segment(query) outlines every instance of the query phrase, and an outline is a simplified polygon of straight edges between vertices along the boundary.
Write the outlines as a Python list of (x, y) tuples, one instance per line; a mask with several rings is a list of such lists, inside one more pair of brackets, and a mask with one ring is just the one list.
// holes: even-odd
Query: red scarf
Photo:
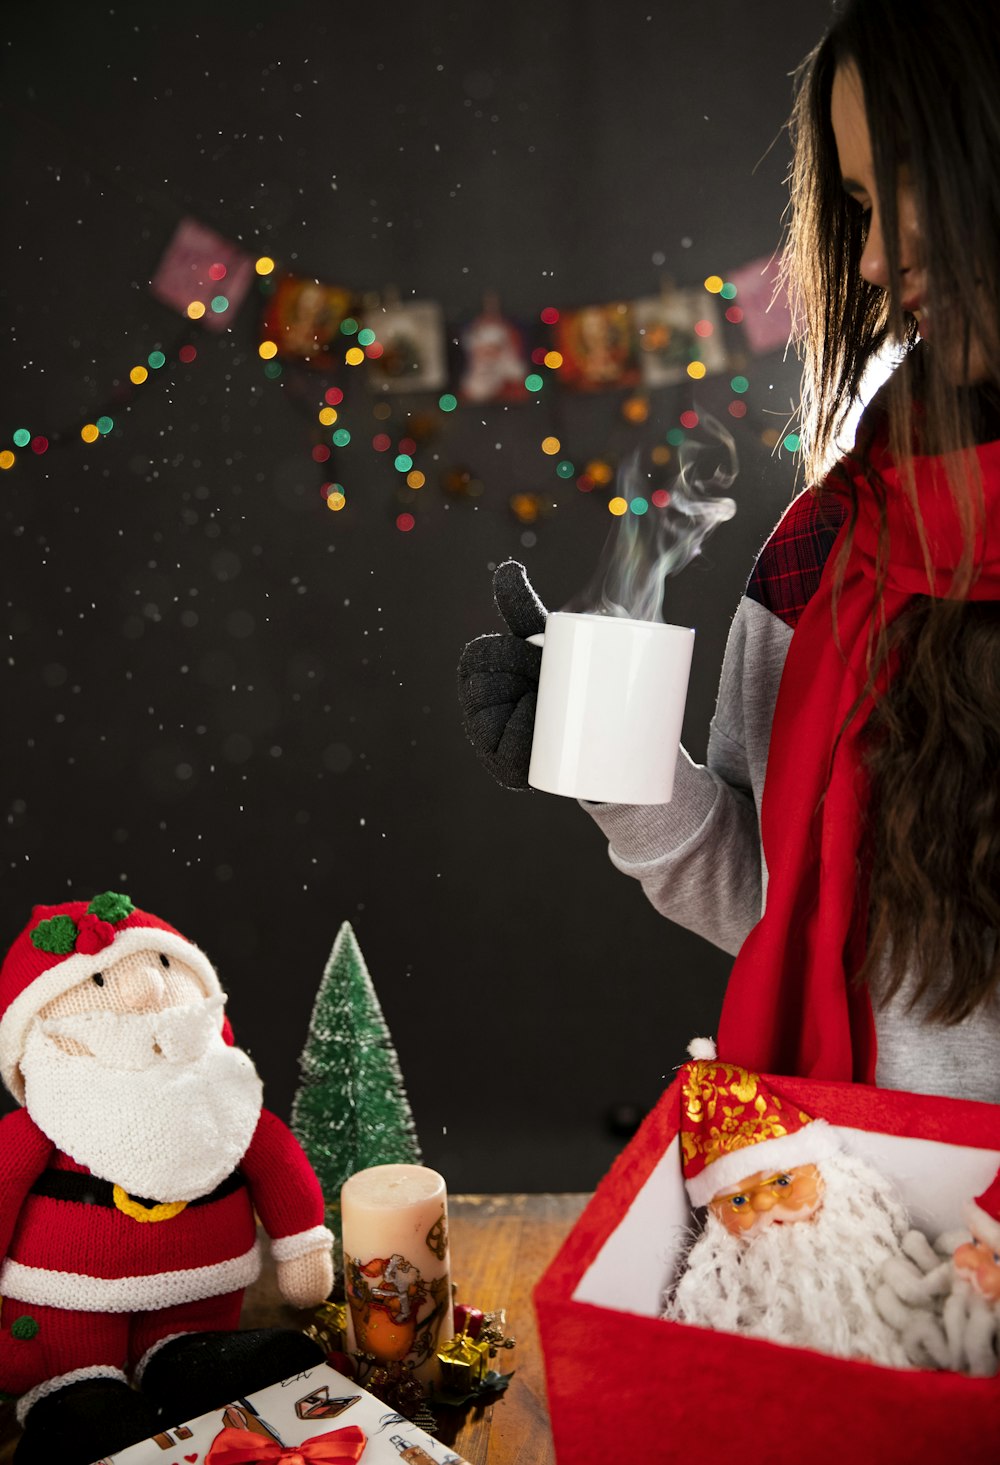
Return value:
[[(875, 571), (880, 522), (875, 498), (862, 465), (848, 457), (836, 472), (849, 474), (858, 486), (859, 513), (851, 552), (837, 604), (838, 646), (833, 635), (834, 566), (848, 530), (844, 522), (817, 588), (792, 635), (775, 709), (761, 811), (762, 842), (769, 878), (764, 915), (745, 940), (733, 967), (721, 1015), (718, 1048), (729, 1059), (756, 1071), (874, 1083), (876, 1057), (874, 1022), (868, 991), (851, 980), (865, 954), (866, 913), (859, 902), (857, 873), (862, 841), (866, 780), (860, 754), (860, 736), (872, 704), (869, 695), (838, 740), (837, 734), (865, 686), (868, 633), (876, 610)], [(963, 546), (963, 535), (940, 458), (914, 458), (915, 485), (937, 582), (929, 586), (914, 517), (896, 470), (876, 445), (870, 455), (885, 485), (890, 549), (882, 604), (890, 624), (915, 594), (946, 594)], [(976, 576), (969, 599), (1000, 599), (1000, 440), (977, 448), (987, 512), (976, 538)]]

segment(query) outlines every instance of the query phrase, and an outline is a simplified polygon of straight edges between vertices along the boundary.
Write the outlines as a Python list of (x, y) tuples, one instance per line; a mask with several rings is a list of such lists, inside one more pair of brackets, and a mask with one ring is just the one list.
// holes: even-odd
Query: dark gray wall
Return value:
[[(440, 301), (450, 323), (468, 317), (492, 288), (514, 314), (655, 293), (664, 274), (691, 285), (771, 250), (783, 212), (790, 71), (825, 24), (826, 0), (706, 0), (688, 5), (554, 0), (528, 5), (253, 3), (87, 6), (57, 2), (7, 8), (0, 161), (5, 221), (0, 244), (4, 331), (2, 443), (22, 424), (56, 439), (44, 458), (25, 453), (0, 481), (7, 656), (2, 681), (3, 938), (12, 940), (33, 905), (122, 886), (205, 948), (220, 968), (238, 1033), (264, 1073), (271, 1107), (287, 1115), (313, 994), (339, 923), (354, 923), (395, 1038), (427, 1158), (456, 1189), (589, 1188), (621, 1142), (606, 1129), (609, 1106), (654, 1101), (693, 1033), (714, 1030), (728, 959), (657, 916), (608, 862), (600, 834), (570, 801), (495, 788), (463, 738), (453, 673), (462, 642), (497, 625), (489, 568), (509, 554), (523, 558), (543, 599), (559, 606), (589, 579), (610, 522), (602, 503), (554, 480), (538, 441), (555, 430), (577, 460), (659, 440), (691, 401), (726, 415), (727, 379), (655, 394), (645, 429), (624, 425), (618, 395), (576, 401), (551, 390), (529, 407), (459, 410), (420, 451), (427, 478), (410, 535), (395, 530), (397, 474), (366, 446), (374, 421), (363, 382), (348, 381), (350, 513), (328, 513), (308, 449), (319, 384), (267, 383), (256, 355), (256, 301), (250, 300), (222, 338), (191, 329), (200, 354), (114, 406), (120, 429), (91, 449), (76, 434), (153, 347), (175, 348), (186, 326), (148, 295), (148, 281), (179, 217), (188, 213), (290, 269), (354, 287)], [(796, 369), (778, 355), (747, 360), (749, 416), (733, 427), (741, 460), (737, 516), (668, 590), (667, 615), (699, 630), (685, 741), (702, 757), (726, 631), (756, 551), (794, 489), (794, 466), (761, 445), (762, 429), (783, 423), (796, 394)], [(514, 489), (550, 490), (557, 508), (528, 545), (507, 506)], [(439, 476), (465, 464), (486, 484), (476, 503), (449, 499)], [(392, 431), (428, 401), (401, 398)]]

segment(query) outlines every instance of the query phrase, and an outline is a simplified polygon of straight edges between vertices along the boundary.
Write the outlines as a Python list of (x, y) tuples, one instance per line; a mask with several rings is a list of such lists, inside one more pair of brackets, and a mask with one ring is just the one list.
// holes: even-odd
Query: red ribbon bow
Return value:
[(367, 1437), (360, 1427), (352, 1425), (311, 1437), (300, 1444), (283, 1447), (275, 1440), (247, 1430), (227, 1427), (216, 1436), (205, 1458), (206, 1465), (270, 1465), (283, 1461), (291, 1465), (350, 1465), (359, 1460), (367, 1444)]

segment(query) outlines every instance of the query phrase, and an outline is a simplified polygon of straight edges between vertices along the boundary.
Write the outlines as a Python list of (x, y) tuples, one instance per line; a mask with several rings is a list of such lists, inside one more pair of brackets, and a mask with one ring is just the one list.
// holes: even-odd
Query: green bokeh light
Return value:
[(214, 313), (220, 314), (226, 311), (229, 307), (229, 300), (224, 295), (216, 295), (211, 302), (211, 308)]
[(439, 397), (439, 408), (444, 412), (451, 412), (455, 410), (458, 404), (457, 399), (453, 394), (447, 393)]
[(354, 335), (358, 330), (358, 321), (351, 317), (347, 317), (340, 323), (340, 332), (346, 336)]
[(163, 352), (157, 350), (150, 353), (147, 359), (149, 367), (155, 370), (161, 368), (165, 363), (166, 358)]
[(558, 463), (556, 467), (556, 474), (562, 478), (567, 479), (573, 476), (575, 472), (574, 464), (566, 459)]
[(631, 500), (629, 507), (630, 511), (636, 515), (644, 515), (648, 510), (649, 506), (648, 501), (643, 497), (639, 496)]
[(731, 379), (730, 385), (732, 390), (737, 393), (743, 393), (747, 391), (749, 387), (749, 380), (744, 376), (738, 375)]
[(376, 338), (375, 332), (368, 328), (358, 331), (358, 344), (363, 347), (370, 345), (375, 342)]
[(397, 455), (394, 461), (395, 468), (401, 473), (407, 473), (413, 468), (413, 460), (411, 456), (404, 453)]
[(114, 426), (113, 419), (109, 416), (102, 416), (97, 419), (95, 424), (102, 435), (106, 435), (112, 431)]
[(731, 281), (723, 284), (722, 288), (719, 293), (722, 298), (726, 300), (731, 300), (735, 298), (737, 294), (737, 287)]
[(683, 429), (679, 428), (671, 428), (666, 435), (666, 441), (672, 446), (680, 446), (686, 439), (686, 435)]
[(13, 435), (13, 440), (16, 446), (21, 447), (27, 446), (30, 442), (31, 438), (31, 434), (29, 430), (25, 428), (20, 428), (15, 431)]
[(264, 374), (269, 379), (274, 380), (280, 377), (283, 369), (281, 363), (272, 360), (264, 366)]
[(349, 430), (345, 428), (338, 428), (332, 435), (333, 444), (339, 447), (347, 446), (351, 440), (351, 434)]
[(788, 433), (783, 441), (783, 445), (786, 450), (793, 453), (799, 450), (800, 444), (800, 436), (795, 433)]
[(543, 389), (544, 384), (544, 380), (542, 376), (536, 373), (532, 373), (525, 378), (524, 384), (527, 390), (531, 392), (537, 392)]

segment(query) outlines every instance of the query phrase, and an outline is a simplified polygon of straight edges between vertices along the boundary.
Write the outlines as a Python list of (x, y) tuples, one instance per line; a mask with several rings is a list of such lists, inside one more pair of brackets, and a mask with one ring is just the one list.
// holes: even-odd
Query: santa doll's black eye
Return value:
[(161, 965), (165, 968), (169, 968), (170, 964), (168, 959), (164, 954), (160, 954), (159, 958)]
[(102, 973), (98, 972), (92, 975), (92, 980), (97, 986), (102, 987), (104, 986), (104, 978)]

